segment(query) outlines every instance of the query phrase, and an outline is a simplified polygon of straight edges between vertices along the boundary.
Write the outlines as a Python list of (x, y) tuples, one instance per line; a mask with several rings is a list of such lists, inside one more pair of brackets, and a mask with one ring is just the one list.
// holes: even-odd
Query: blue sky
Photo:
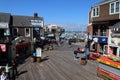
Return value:
[(14, 15), (18, 15), (33, 16), (34, 12), (37, 12), (39, 16), (42, 16), (44, 18), (45, 24), (56, 24), (60, 26), (65, 28), (66, 30), (77, 31), (86, 30), (86, 29), (88, 22), (88, 14), (90, 10), (92, 5), (94, 5), (94, 4), (99, 2), (103, 0), (1, 0), (0, 3), (0, 12), (4, 12), (13, 14)]

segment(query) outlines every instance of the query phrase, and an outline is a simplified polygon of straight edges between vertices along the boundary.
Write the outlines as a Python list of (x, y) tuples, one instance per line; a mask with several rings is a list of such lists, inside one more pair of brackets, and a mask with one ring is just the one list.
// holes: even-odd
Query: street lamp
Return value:
[(89, 37), (89, 33), (88, 31), (88, 35), (87, 46), (88, 50), (90, 51), (90, 46)]

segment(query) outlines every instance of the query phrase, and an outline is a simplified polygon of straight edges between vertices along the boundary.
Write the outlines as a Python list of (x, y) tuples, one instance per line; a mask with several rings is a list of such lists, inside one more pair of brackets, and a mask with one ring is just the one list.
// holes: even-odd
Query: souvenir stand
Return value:
[(21, 36), (16, 38), (12, 41), (11, 50), (12, 55), (11, 53), (12, 57), (13, 60), (16, 56), (17, 55), (19, 54), (19, 56), (21, 59), (25, 59), (27, 56), (31, 55), (31, 44), (30, 40), (25, 38)]
[[(100, 63), (98, 63), (98, 68), (97, 72), (98, 78), (105, 80), (120, 80), (120, 51), (119, 53), (120, 49), (119, 46), (115, 46), (109, 45), (106, 47), (110, 47), (107, 49), (110, 49), (108, 51), (109, 53), (108, 54), (104, 53), (102, 57), (96, 60)], [(112, 52), (110, 48), (111, 48), (113, 47), (113, 48)]]

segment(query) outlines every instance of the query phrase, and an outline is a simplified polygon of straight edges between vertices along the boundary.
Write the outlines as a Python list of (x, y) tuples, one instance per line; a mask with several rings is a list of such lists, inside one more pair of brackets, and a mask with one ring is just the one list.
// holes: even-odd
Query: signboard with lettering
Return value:
[(4, 22), (0, 22), (0, 28), (8, 28), (8, 23)]
[(93, 37), (94, 40), (94, 38), (98, 39), (97, 42), (102, 43), (108, 43), (108, 37)]
[(99, 37), (98, 40), (99, 43), (107, 43), (108, 42), (108, 38), (106, 37)]
[(31, 20), (31, 25), (34, 26), (41, 27), (42, 25), (42, 21), (40, 20)]
[(0, 44), (0, 47), (3, 53), (4, 52), (6, 51), (6, 45), (4, 44)]

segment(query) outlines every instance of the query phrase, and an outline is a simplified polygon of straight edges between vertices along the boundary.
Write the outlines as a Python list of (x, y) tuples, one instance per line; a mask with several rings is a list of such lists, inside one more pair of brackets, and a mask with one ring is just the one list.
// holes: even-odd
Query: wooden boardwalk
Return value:
[[(87, 65), (81, 65), (79, 61), (80, 61), (80, 58), (79, 59), (79, 60), (74, 60), (73, 55), (73, 50), (75, 50), (76, 49), (78, 45), (77, 46), (73, 45), (70, 49), (67, 44), (65, 44), (60, 47), (55, 47), (55, 49), (51, 51), (47, 51), (43, 52), (42, 57), (42, 62), (40, 63), (34, 62), (36, 63), (31, 63), (30, 58), (30, 57), (26, 59), (26, 62), (18, 67), (19, 72), (20, 74), (18, 78), (15, 80), (97, 80), (97, 72), (96, 74), (97, 68), (97, 62), (95, 61), (88, 61)], [(83, 56), (80, 54), (79, 54), (79, 57)]]

